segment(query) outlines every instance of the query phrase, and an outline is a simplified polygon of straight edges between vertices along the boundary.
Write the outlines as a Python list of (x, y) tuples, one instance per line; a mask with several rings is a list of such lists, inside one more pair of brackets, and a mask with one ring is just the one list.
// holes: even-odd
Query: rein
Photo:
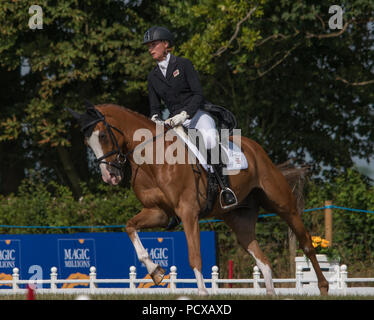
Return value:
[[(123, 136), (123, 132), (114, 126), (105, 121), (105, 117), (102, 113), (95, 108), (92, 109), (96, 112), (98, 118), (92, 121), (81, 128), (83, 132), (92, 126), (100, 122), (103, 122), (106, 128), (110, 138), (113, 146), (113, 150), (105, 154), (99, 158), (94, 160), (98, 165), (105, 164), (114, 167), (119, 170), (122, 170), (124, 166), (128, 159), (128, 156), (135, 151), (135, 149), (141, 146), (144, 146), (149, 143), (152, 142), (160, 136), (164, 134), (164, 132), (138, 145), (133, 149), (124, 154), (121, 149), (115, 136), (112, 129), (116, 130), (118, 132)], [(103, 161), (107, 158), (117, 153), (116, 162)], [(167, 131), (171, 129), (172, 127), (168, 125), (164, 125), (167, 127)]]

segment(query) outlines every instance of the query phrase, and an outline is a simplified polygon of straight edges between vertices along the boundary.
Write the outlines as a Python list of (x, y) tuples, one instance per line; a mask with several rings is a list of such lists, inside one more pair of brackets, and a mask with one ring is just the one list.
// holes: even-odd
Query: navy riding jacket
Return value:
[(191, 119), (196, 112), (204, 103), (203, 93), (197, 71), (195, 70), (191, 61), (185, 58), (177, 57), (171, 54), (165, 78), (158, 65), (148, 74), (148, 86), (150, 109), (150, 117), (156, 114), (161, 118), (161, 100), (164, 102), (170, 113), (170, 117), (171, 117), (185, 110)]

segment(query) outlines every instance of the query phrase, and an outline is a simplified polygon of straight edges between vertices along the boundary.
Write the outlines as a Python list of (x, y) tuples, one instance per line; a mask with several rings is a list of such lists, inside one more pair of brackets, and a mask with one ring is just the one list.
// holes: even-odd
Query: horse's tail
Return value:
[(291, 159), (277, 166), (284, 176), (289, 184), (296, 199), (296, 203), (299, 214), (302, 214), (304, 210), (304, 192), (303, 194), (305, 183), (308, 178), (309, 171), (311, 166), (305, 164), (298, 166), (291, 164), (292, 160)]

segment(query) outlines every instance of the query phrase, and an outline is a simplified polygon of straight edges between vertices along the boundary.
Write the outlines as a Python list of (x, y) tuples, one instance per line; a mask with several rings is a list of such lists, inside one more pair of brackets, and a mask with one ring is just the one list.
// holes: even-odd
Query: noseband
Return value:
[[(130, 152), (125, 154), (122, 152), (117, 139), (113, 132), (114, 129), (122, 135), (123, 135), (122, 131), (117, 128), (106, 122), (105, 117), (102, 113), (95, 108), (93, 108), (98, 118), (90, 122), (80, 129), (84, 132), (84, 131), (100, 122), (103, 122), (106, 128), (113, 146), (113, 150), (105, 154), (99, 158), (94, 160), (98, 165), (105, 164), (114, 167), (121, 171), (127, 160), (127, 156), (128, 156)], [(116, 162), (103, 161), (107, 158), (116, 154)]]

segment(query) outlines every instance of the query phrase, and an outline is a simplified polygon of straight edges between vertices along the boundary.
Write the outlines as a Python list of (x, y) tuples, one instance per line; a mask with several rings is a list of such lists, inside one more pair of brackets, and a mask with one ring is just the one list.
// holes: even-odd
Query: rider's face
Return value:
[(151, 54), (154, 60), (161, 61), (165, 58), (167, 54), (168, 42), (166, 41), (153, 41), (147, 44), (149, 53)]

